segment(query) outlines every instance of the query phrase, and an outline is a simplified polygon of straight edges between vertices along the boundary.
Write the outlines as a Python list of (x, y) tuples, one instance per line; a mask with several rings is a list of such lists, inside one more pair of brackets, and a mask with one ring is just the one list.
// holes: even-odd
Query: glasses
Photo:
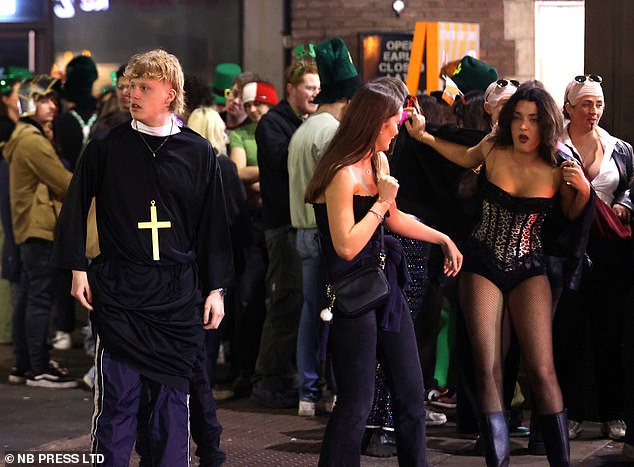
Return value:
[(511, 85), (517, 88), (521, 85), (520, 84), (519, 81), (513, 79), (509, 80), (505, 79), (501, 79), (497, 80), (496, 84), (498, 88), (504, 88), (510, 84)]
[(601, 83), (602, 83), (602, 77), (598, 75), (592, 74), (588, 74), (590, 75), (581, 75), (575, 76), (574, 80), (578, 83), (583, 83), (587, 80), (592, 82)]
[(224, 96), (226, 100), (232, 96), (232, 88), (228, 88), (224, 89)]

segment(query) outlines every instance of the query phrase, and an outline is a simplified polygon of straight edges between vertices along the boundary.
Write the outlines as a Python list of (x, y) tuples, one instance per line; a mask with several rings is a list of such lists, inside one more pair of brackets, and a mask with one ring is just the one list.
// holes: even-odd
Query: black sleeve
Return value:
[(201, 282), (202, 291), (206, 294), (215, 289), (232, 285), (234, 273), (232, 251), (232, 246), (227, 212), (220, 168), (213, 150), (209, 145), (209, 180), (197, 234), (197, 261)]
[(100, 147), (98, 141), (93, 141), (87, 146), (86, 150), (79, 160), (64, 201), (57, 225), (53, 257), (52, 261), (55, 266), (66, 269), (81, 270), (87, 270), (88, 261), (85, 255), (88, 211), (93, 197), (97, 190), (97, 182), (99, 178), (98, 162)]

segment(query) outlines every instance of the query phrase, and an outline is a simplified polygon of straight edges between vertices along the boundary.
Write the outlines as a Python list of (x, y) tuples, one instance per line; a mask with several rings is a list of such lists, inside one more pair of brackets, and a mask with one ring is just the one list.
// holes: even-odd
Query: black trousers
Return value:
[(402, 317), (400, 332), (388, 332), (380, 330), (377, 325), (376, 313), (372, 311), (358, 318), (348, 318), (341, 316), (335, 309), (329, 337), (334, 372), (338, 387), (337, 401), (327, 426), (321, 450), (319, 466), (359, 466), (361, 443), (367, 418), (373, 401), (375, 369), (378, 345), (384, 358), (388, 384), (392, 392), (399, 465), (426, 466), (426, 442), (423, 380), (418, 355), (412, 320), (409, 314)]

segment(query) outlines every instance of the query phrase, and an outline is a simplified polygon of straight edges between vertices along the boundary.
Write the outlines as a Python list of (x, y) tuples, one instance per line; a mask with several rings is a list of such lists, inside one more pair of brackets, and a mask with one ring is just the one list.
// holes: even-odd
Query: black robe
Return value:
[[(204, 138), (185, 127), (178, 133), (170, 136), (154, 157), (138, 133), (128, 122), (114, 128), (105, 139), (91, 142), (79, 161), (59, 218), (53, 262), (57, 267), (87, 271), (93, 297), (92, 321), (104, 347), (114, 358), (130, 365), (149, 378), (187, 392), (191, 370), (202, 336), (202, 302), (210, 290), (230, 285), (233, 277), (232, 251), (222, 183), (218, 164), (212, 148)], [(88, 268), (85, 252), (87, 214), (92, 196), (95, 196), (100, 249), (101, 253)], [(158, 221), (170, 221), (171, 227), (158, 229), (160, 260), (153, 260), (152, 235), (150, 229), (138, 229), (138, 222), (149, 222), (151, 202), (156, 205)], [(143, 134), (148, 145), (155, 150), (166, 138)]]

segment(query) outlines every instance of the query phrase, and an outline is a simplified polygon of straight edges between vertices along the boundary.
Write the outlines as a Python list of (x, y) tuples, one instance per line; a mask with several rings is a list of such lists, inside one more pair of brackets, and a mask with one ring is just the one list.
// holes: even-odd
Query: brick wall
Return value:
[(415, 21), (437, 21), (472, 22), (480, 24), (480, 58), (496, 68), (500, 76), (510, 76), (514, 74), (515, 66), (515, 41), (504, 40), (504, 21), (503, 0), (405, 0), (406, 8), (398, 18), (392, 9), (392, 0), (292, 0), (292, 43), (319, 42), (334, 36), (341, 36), (347, 44), (356, 65), (359, 61), (358, 56), (359, 47), (358, 33), (366, 31), (413, 31)]

